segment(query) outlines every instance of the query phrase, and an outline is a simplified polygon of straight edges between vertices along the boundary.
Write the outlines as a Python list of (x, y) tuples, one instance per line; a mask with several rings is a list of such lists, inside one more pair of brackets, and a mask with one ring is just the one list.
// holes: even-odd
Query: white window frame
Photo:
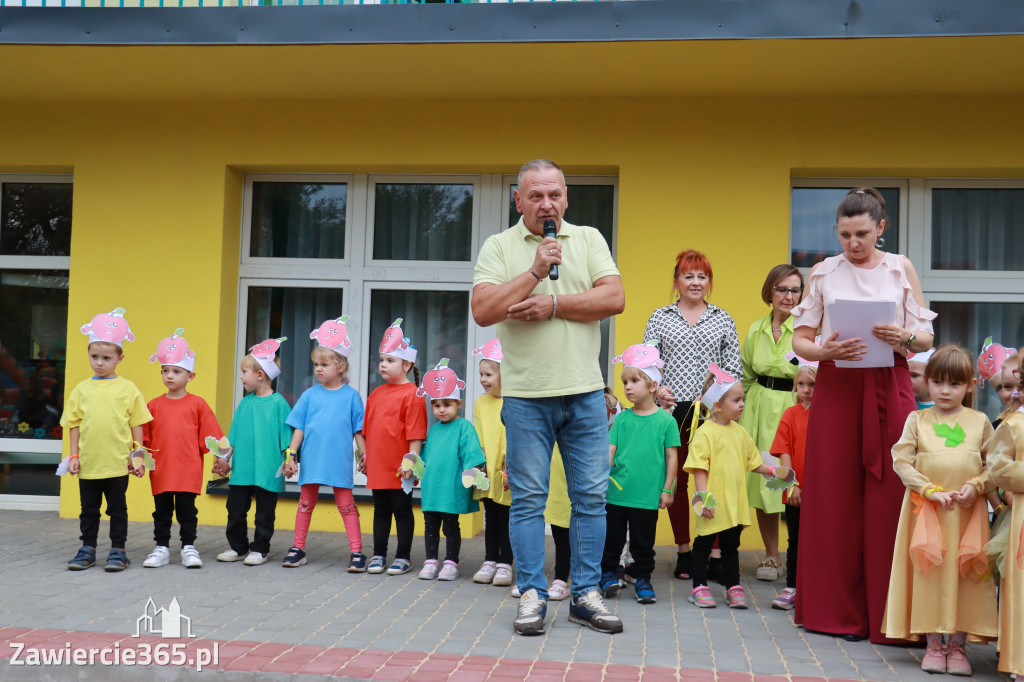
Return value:
[[(53, 270), (70, 272), (70, 256), (34, 256), (0, 255), (0, 270)], [(39, 454), (61, 454), (63, 440), (42, 440), (11, 438), (0, 438), (0, 452)], [(56, 184), (73, 184), (74, 176), (70, 174), (0, 174), (0, 185), (11, 183)], [(0, 495), (0, 499), (22, 496)], [(0, 201), (2, 201), (2, 192), (0, 192)], [(51, 496), (40, 496), (45, 499)]]
[[(976, 292), (975, 297), (970, 299), (979, 302), (994, 302), (1000, 299), (994, 297), (1006, 289), (1008, 284), (1022, 282), (1024, 274), (1018, 271), (940, 270), (932, 268), (932, 190), (939, 188), (968, 189), (1024, 189), (1024, 179), (995, 179), (989, 180), (972, 178), (968, 179), (926, 179), (920, 181), (922, 208), (919, 228), (921, 237), (919, 261), (912, 259), (920, 274), (923, 288), (930, 292), (942, 292), (944, 297), (940, 300), (955, 300), (944, 296), (964, 292)], [(977, 294), (986, 295), (984, 300), (976, 299)]]
[[(791, 178), (789, 195), (790, 219), (787, 235), (787, 262), (791, 261), (793, 250), (792, 217), (792, 190), (799, 188), (844, 188), (865, 187), (898, 188), (900, 195), (898, 214), (899, 227), (898, 232), (899, 253), (910, 257), (912, 262), (916, 262), (911, 255), (910, 232), (908, 224), (911, 215), (910, 206), (911, 202), (910, 181), (904, 178), (877, 176), (879, 177), (819, 177), (813, 178), (795, 177)], [(810, 273), (811, 267), (799, 268), (805, 279)], [(837, 252), (842, 250), (836, 235)]]
[[(241, 255), (240, 262), (248, 276), (259, 276), (279, 271), (281, 262), (286, 260), (289, 271), (295, 268), (310, 268), (314, 271), (329, 272), (336, 272), (338, 267), (346, 267), (351, 264), (353, 249), (362, 244), (355, 244), (351, 227), (354, 217), (353, 196), (357, 189), (354, 174), (305, 173), (299, 174), (271, 173), (255, 173), (244, 175), (244, 196), (241, 238)], [(253, 206), (253, 186), (254, 182), (274, 182), (294, 184), (347, 184), (346, 203), (344, 259), (255, 257), (250, 255), (252, 243), (251, 226)]]

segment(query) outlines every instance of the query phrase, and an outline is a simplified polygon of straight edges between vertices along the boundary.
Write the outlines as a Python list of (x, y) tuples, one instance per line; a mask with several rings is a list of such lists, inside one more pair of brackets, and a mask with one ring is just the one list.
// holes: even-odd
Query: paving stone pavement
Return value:
[[(128, 548), (132, 566), (123, 573), (106, 573), (99, 567), (72, 573), (65, 565), (79, 547), (77, 519), (59, 519), (55, 513), (0, 511), (0, 650), (0, 679), (139, 679), (139, 670), (133, 667), (32, 669), (10, 665), (14, 641), (61, 649), (64, 644), (129, 647), (141, 642), (189, 641), (189, 650), (219, 644), (219, 663), (202, 674), (225, 679), (310, 679), (337, 674), (340, 679), (437, 680), (692, 680), (702, 682), (812, 682), (806, 678), (890, 682), (926, 680), (918, 665), (922, 649), (847, 642), (794, 627), (791, 613), (770, 609), (770, 602), (785, 585), (754, 580), (758, 557), (752, 552), (741, 552), (741, 575), (752, 608), (742, 611), (720, 607), (701, 611), (687, 602), (690, 582), (673, 580), (674, 547), (658, 547), (658, 568), (653, 580), (659, 603), (645, 606), (636, 603), (629, 586), (608, 604), (624, 621), (625, 632), (610, 637), (569, 623), (567, 601), (548, 604), (548, 634), (529, 638), (513, 636), (512, 623), (518, 601), (504, 588), (474, 584), (470, 578), (483, 558), (483, 535), (463, 540), (463, 577), (454, 582), (420, 581), (415, 576), (423, 557), (420, 537), (414, 543), (412, 572), (403, 576), (347, 574), (348, 546), (343, 533), (311, 532), (307, 544), (309, 564), (292, 570), (279, 566), (292, 538), (289, 530), (275, 535), (269, 563), (255, 567), (217, 562), (214, 555), (226, 548), (221, 528), (201, 525), (197, 544), (205, 567), (189, 570), (181, 566), (177, 547), (172, 547), (172, 564), (158, 569), (141, 568), (151, 547), (151, 523), (130, 523)], [(176, 598), (198, 640), (134, 639), (136, 624), (150, 596), (159, 608)], [(998, 680), (995, 647), (973, 645), (968, 652), (977, 680)], [(195, 673), (191, 668), (151, 668), (146, 676), (168, 680)], [(101, 543), (97, 554), (102, 562), (108, 548)]]

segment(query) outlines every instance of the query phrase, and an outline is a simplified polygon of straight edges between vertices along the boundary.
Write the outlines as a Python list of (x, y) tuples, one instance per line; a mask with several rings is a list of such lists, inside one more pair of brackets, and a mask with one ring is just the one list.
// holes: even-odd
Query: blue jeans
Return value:
[(507, 465), (512, 501), (510, 510), (509, 533), (516, 565), (517, 585), (521, 593), (534, 588), (542, 598), (547, 599), (547, 583), (544, 572), (544, 513), (549, 490), (550, 465), (553, 447), (557, 440), (564, 465), (572, 511), (570, 526), (572, 593), (577, 596), (598, 588), (606, 528), (605, 517), (606, 494), (610, 472), (607, 417), (603, 391), (548, 398), (529, 398), (503, 397), (502, 420), (506, 426)]

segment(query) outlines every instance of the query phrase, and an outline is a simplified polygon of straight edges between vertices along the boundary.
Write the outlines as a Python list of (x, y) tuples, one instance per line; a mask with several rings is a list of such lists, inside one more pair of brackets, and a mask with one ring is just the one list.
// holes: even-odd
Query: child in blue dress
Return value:
[[(428, 398), (437, 422), (430, 429), (421, 455), (425, 469), (421, 482), (421, 507), (424, 519), (425, 563), (419, 574), (421, 580), (455, 580), (459, 574), (458, 565), (461, 546), (461, 532), (458, 515), (479, 511), (480, 503), (473, 499), (473, 489), (464, 485), (463, 476), (466, 470), (485, 465), (486, 461), (474, 426), (459, 416), (458, 411), (462, 407), (461, 391), (466, 385), (447, 365), (449, 359), (443, 358), (434, 369), (426, 372), (417, 394)], [(441, 529), (446, 537), (446, 554), (444, 564), (439, 569), (438, 554)]]
[[(353, 438), (361, 452), (365, 447), (362, 431), (364, 414), (363, 403), (357, 391), (345, 382), (351, 345), (347, 332), (348, 315), (335, 319), (326, 321), (309, 335), (318, 342), (311, 355), (318, 384), (305, 391), (292, 409), (287, 421), (294, 429), (284, 470), (286, 476), (292, 476), (298, 467), (301, 490), (296, 517), (293, 545), (282, 562), (284, 567), (297, 567), (306, 563), (305, 543), (313, 511), (316, 505), (321, 485), (332, 486), (335, 502), (344, 523), (351, 553), (348, 571), (352, 573), (365, 572), (367, 560), (363, 553), (358, 510), (353, 497), (354, 467)], [(297, 466), (297, 454), (301, 448), (301, 466)]]

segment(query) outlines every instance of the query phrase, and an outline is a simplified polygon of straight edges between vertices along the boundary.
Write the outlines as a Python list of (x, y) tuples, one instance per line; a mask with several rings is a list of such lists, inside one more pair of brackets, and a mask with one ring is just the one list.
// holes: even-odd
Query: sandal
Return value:
[(119, 548), (112, 548), (109, 553), (105, 563), (104, 570), (108, 572), (116, 572), (123, 571), (131, 563), (123, 549)]
[(91, 546), (82, 546), (74, 558), (68, 562), (68, 569), (76, 571), (80, 570), (84, 570), (96, 564), (96, 548)]
[(691, 579), (690, 570), (691, 572), (691, 551), (677, 553), (677, 561), (674, 572), (675, 579), (686, 580)]

